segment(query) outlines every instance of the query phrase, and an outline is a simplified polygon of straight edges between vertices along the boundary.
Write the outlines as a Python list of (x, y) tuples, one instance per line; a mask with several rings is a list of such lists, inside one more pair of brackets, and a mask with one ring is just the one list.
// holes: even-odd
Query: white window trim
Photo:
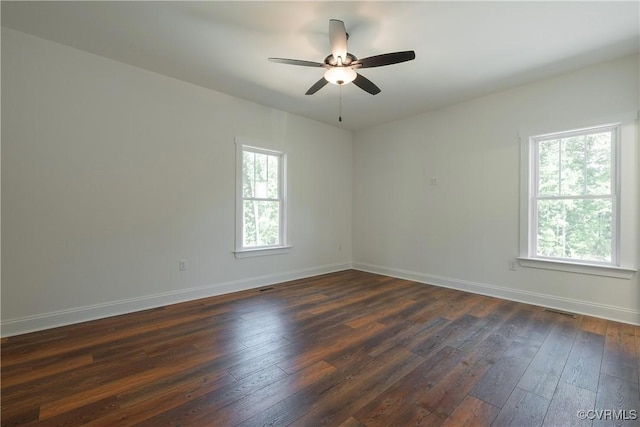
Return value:
[[(638, 230), (638, 177), (637, 162), (638, 151), (637, 119), (639, 113), (635, 112), (597, 120), (592, 120), (587, 123), (578, 123), (574, 126), (567, 126), (564, 130), (542, 129), (520, 130), (520, 152), (521, 168), (520, 191), (520, 233), (519, 264), (524, 267), (536, 268), (626, 279), (631, 279), (637, 271), (636, 267), (638, 248), (637, 236)], [(618, 188), (619, 200), (614, 219), (620, 232), (614, 238), (614, 249), (617, 253), (617, 265), (532, 257), (532, 241), (531, 221), (532, 209), (531, 197), (533, 189), (532, 170), (534, 164), (534, 158), (532, 138), (560, 132), (571, 129), (587, 129), (620, 124), (617, 146), (616, 184)]]
[[(237, 259), (262, 256), (284, 254), (289, 253), (292, 247), (288, 243), (287, 220), (287, 158), (286, 152), (263, 148), (265, 144), (235, 137), (236, 151), (236, 189), (235, 224), (235, 249), (233, 252)], [(281, 203), (280, 215), (279, 240), (280, 244), (272, 246), (248, 247), (243, 247), (243, 187), (242, 164), (243, 152), (246, 149), (260, 153), (277, 156), (282, 160), (279, 163), (279, 187), (281, 191), (280, 197)]]
[(637, 270), (633, 269), (608, 265), (592, 264), (554, 260), (552, 259), (517, 257), (519, 265), (525, 267), (568, 272), (625, 279), (630, 279)]
[[(619, 206), (619, 190), (620, 186), (619, 175), (620, 133), (621, 123), (614, 123), (590, 128), (566, 131), (549, 134), (530, 136), (529, 143), (531, 172), (530, 176), (529, 213), (529, 254), (531, 258), (569, 263), (610, 266), (618, 266), (618, 256), (619, 252), (618, 241), (620, 226), (618, 218)], [(539, 142), (551, 139), (563, 139), (573, 136), (580, 136), (590, 133), (600, 133), (609, 132), (613, 135), (611, 149), (613, 174), (610, 183), (610, 193), (606, 197), (612, 200), (612, 213), (611, 262), (585, 261), (538, 255), (536, 249), (538, 244), (536, 231), (533, 226), (538, 220), (537, 206), (543, 199), (577, 199), (582, 200), (590, 198), (599, 199), (606, 195), (593, 196), (585, 194), (578, 196), (548, 196), (544, 197), (539, 195)], [(562, 179), (558, 184), (562, 187)]]

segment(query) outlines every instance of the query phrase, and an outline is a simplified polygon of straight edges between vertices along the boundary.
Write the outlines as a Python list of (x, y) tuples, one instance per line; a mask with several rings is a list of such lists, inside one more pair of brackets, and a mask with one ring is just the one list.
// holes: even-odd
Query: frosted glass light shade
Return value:
[(324, 78), (331, 83), (338, 85), (346, 84), (351, 82), (357, 77), (357, 73), (353, 69), (349, 67), (343, 67), (337, 66), (328, 69), (324, 74)]

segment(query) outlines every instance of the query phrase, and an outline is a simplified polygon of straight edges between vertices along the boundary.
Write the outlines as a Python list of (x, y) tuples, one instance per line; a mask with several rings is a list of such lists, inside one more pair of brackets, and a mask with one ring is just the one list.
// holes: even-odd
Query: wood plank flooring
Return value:
[(569, 317), (537, 307), (352, 270), (226, 295), (4, 339), (1, 350), (1, 422), (3, 426), (31, 425), (150, 426), (461, 426), (640, 426), (640, 396), (638, 371), (640, 364), (640, 327), (584, 316)]

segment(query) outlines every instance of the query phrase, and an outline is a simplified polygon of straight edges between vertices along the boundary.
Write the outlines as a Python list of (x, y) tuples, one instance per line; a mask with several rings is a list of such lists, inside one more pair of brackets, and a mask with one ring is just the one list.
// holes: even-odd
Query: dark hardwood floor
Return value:
[(640, 426), (640, 397), (638, 371), (640, 363), (640, 327), (579, 315), (575, 318), (527, 305), (356, 271), (345, 271), (269, 287), (184, 303), (96, 321), (2, 339), (1, 425), (188, 426), (413, 426)]

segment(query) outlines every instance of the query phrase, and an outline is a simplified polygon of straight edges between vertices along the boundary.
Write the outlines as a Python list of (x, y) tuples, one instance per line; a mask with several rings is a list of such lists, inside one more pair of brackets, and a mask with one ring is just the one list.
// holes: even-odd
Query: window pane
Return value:
[(585, 192), (585, 137), (581, 135), (562, 139), (561, 142), (561, 195), (583, 195)]
[(243, 151), (243, 163), (242, 167), (243, 183), (243, 197), (254, 197), (254, 188), (255, 184), (254, 180), (255, 172), (255, 153), (246, 151)]
[(255, 188), (254, 197), (261, 198), (267, 198), (267, 168), (268, 170), (267, 161), (267, 155), (255, 153)]
[(582, 200), (538, 200), (537, 256), (564, 258), (586, 261), (612, 262), (612, 227), (613, 211), (611, 199), (586, 199)]
[(268, 156), (268, 175), (267, 173), (268, 181), (268, 185), (267, 194), (268, 198), (275, 199), (279, 199), (279, 191), (278, 187), (279, 181), (278, 173), (279, 169), (279, 157), (275, 156)]
[(559, 192), (559, 140), (550, 140), (548, 141), (540, 141), (538, 145), (539, 176), (538, 187), (538, 193), (545, 196), (552, 195), (557, 195)]
[(612, 132), (606, 132), (588, 135), (586, 139), (587, 149), (586, 180), (586, 190), (587, 194), (596, 195), (604, 195), (611, 194), (612, 146)]
[(276, 156), (248, 151), (243, 151), (243, 198), (262, 198), (279, 199), (279, 165), (280, 157)]
[(243, 244), (245, 247), (266, 246), (279, 245), (279, 239), (280, 203), (276, 201), (249, 201), (245, 200), (243, 204), (244, 215), (243, 222)]

